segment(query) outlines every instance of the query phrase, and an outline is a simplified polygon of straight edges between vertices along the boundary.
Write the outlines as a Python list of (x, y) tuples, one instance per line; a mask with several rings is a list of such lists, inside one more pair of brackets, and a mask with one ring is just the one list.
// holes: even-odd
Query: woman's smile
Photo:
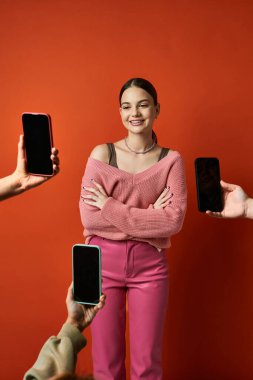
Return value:
[(144, 90), (138, 87), (133, 86), (124, 91), (121, 99), (121, 103), (120, 112), (123, 125), (127, 128), (129, 132), (137, 133), (138, 132), (142, 133), (144, 129), (146, 130), (148, 129), (151, 134), (153, 123), (159, 112), (158, 105), (155, 106), (152, 96)]
[(133, 120), (129, 120), (129, 123), (133, 126), (139, 126), (143, 124), (144, 120), (142, 119), (137, 119)]

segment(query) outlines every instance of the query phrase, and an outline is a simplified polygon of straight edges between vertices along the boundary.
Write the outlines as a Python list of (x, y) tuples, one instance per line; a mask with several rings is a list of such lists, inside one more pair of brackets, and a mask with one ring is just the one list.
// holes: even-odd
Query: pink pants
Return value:
[(93, 371), (96, 380), (122, 380), (126, 379), (125, 360), (125, 336), (126, 314), (126, 296), (128, 302), (130, 342), (131, 380), (162, 380), (161, 355), (163, 330), (167, 307), (168, 289), (168, 275), (167, 262), (164, 251), (159, 251), (147, 243), (130, 240), (122, 241), (114, 241), (95, 236), (91, 239), (90, 244), (99, 245), (102, 251), (102, 288), (107, 297), (105, 306), (98, 314), (91, 325), (92, 337)]

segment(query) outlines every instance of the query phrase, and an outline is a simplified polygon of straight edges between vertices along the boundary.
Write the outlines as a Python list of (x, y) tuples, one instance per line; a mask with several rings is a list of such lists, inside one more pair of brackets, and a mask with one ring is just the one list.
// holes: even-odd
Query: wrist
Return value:
[(103, 202), (101, 205), (100, 209), (102, 210), (105, 206), (107, 202), (110, 197), (107, 197)]
[(247, 198), (245, 202), (245, 218), (253, 219), (253, 199), (251, 198)]
[(11, 184), (12, 190), (14, 194), (19, 194), (27, 190), (25, 185), (25, 181), (24, 180), (25, 176), (23, 176), (23, 177), (14, 172), (11, 176)]
[(83, 332), (84, 328), (82, 324), (77, 322), (77, 321), (72, 319), (68, 317), (66, 321), (66, 323), (70, 324), (75, 327), (81, 332)]

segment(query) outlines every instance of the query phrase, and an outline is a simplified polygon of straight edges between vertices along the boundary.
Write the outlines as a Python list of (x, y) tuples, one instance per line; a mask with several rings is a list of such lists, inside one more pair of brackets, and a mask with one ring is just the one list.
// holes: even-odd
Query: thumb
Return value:
[(25, 151), (24, 136), (22, 135), (20, 135), (18, 145), (18, 159), (24, 159), (25, 157)]
[(20, 135), (18, 145), (17, 163), (17, 165), (16, 170), (24, 172), (26, 172), (25, 155), (25, 151), (24, 136), (22, 135)]
[(233, 184), (226, 183), (225, 181), (221, 180), (220, 183), (223, 189), (223, 190), (227, 190), (227, 191), (231, 192), (236, 189), (237, 186)]

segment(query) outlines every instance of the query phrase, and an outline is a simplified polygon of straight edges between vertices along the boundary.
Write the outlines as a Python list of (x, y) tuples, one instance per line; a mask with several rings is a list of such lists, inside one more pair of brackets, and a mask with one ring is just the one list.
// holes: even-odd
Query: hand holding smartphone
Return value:
[(51, 158), (51, 150), (53, 146), (53, 142), (51, 122), (50, 116), (48, 114), (36, 113), (23, 113), (22, 116), (23, 129), (24, 133), (25, 147), (27, 166), (27, 170), (30, 174), (44, 176), (53, 176), (54, 173), (53, 168), (53, 164)]
[(74, 300), (79, 303), (90, 305), (98, 305), (100, 297), (102, 293), (101, 258), (101, 251), (99, 246), (88, 245), (82, 244), (77, 244), (72, 247), (72, 260), (73, 282), (73, 292)]
[(219, 160), (214, 157), (209, 158), (205, 157), (200, 157), (195, 160), (195, 166), (196, 182), (197, 190), (198, 208), (200, 212), (210, 211), (217, 212), (222, 211), (223, 207), (222, 191), (220, 183), (220, 175)]

